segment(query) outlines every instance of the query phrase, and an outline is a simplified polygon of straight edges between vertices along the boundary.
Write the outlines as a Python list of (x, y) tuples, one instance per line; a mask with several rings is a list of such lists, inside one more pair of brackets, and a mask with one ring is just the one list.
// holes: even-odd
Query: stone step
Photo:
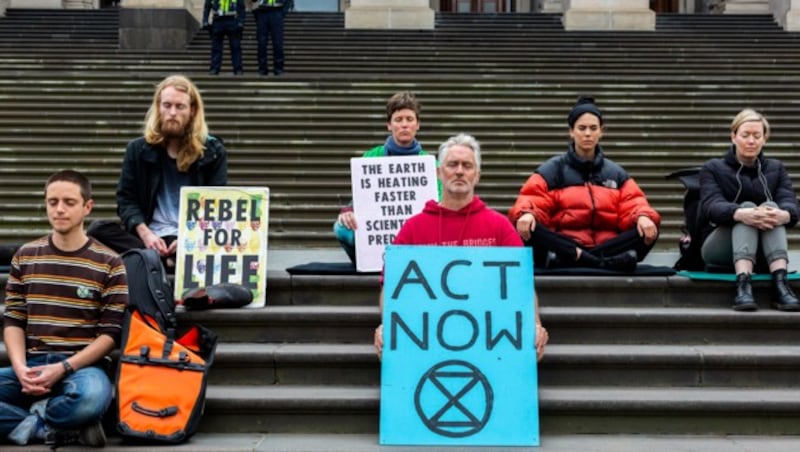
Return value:
[[(645, 315), (652, 320), (667, 316), (663, 321), (674, 321), (684, 316), (697, 322), (710, 321), (717, 317), (719, 321), (775, 321), (782, 326), (782, 318), (793, 322), (794, 314), (782, 313), (770, 309), (771, 285), (769, 281), (753, 281), (754, 294), (762, 309), (756, 313), (739, 313), (729, 310), (734, 292), (734, 283), (724, 281), (695, 281), (681, 275), (667, 276), (560, 276), (536, 275), (535, 284), (541, 308), (556, 310), (552, 313), (565, 320), (574, 315), (579, 317), (608, 316), (612, 318), (631, 316), (635, 322), (638, 316)], [(377, 319), (377, 300), (380, 289), (379, 274), (338, 275), (290, 275), (274, 266), (281, 262), (271, 262), (269, 255), (270, 267), (267, 277), (267, 309), (250, 309), (188, 312), (184, 314), (190, 321), (218, 323), (225, 328), (238, 323), (251, 324), (261, 321), (272, 322), (291, 319), (300, 324), (323, 321), (336, 322), (349, 317), (360, 322), (375, 323)], [(659, 266), (672, 266), (678, 258), (678, 253), (652, 252), (645, 262)], [(0, 295), (3, 295), (8, 273), (0, 273)], [(300, 264), (315, 260), (328, 261), (325, 257), (313, 257), (315, 250), (309, 250), (310, 256)], [(794, 271), (800, 258), (791, 257), (790, 270)], [(800, 282), (790, 281), (796, 291), (800, 291)], [(281, 253), (287, 250), (271, 249), (270, 253)], [(343, 254), (338, 253), (335, 260), (347, 258)], [(260, 339), (260, 341), (284, 341), (279, 339)]]
[[(792, 344), (800, 340), (800, 332), (796, 326), (798, 321), (796, 315), (765, 309), (755, 313), (744, 314), (723, 308), (713, 309), (696, 307), (688, 308), (671, 307), (667, 308), (580, 307), (564, 308), (542, 306), (540, 310), (540, 315), (551, 336), (564, 344), (582, 344), (588, 341), (597, 344), (713, 344), (721, 345), (740, 344)], [(547, 300), (541, 293), (540, 299)], [(647, 297), (640, 295), (639, 300)]]
[[(798, 434), (797, 412), (800, 407), (800, 396), (795, 389), (723, 388), (670, 387), (662, 388), (636, 387), (615, 388), (599, 387), (541, 388), (539, 392), (541, 434), (687, 434)], [(245, 387), (213, 385), (208, 388), (206, 410), (201, 426), (203, 432), (249, 433), (264, 431), (286, 433), (374, 433), (378, 430), (379, 389), (374, 387), (268, 386)]]
[[(800, 359), (800, 347), (793, 345), (733, 345), (677, 344), (623, 345), (561, 344), (554, 335), (553, 342), (547, 347), (546, 358), (539, 364), (539, 383), (541, 387), (583, 386), (718, 387), (783, 387), (794, 378)], [(380, 384), (380, 365), (371, 344), (226, 343), (220, 343), (210, 377), (210, 384), (263, 385), (343, 385), (376, 386)]]
[[(713, 388), (780, 388), (793, 379), (800, 359), (800, 347), (793, 345), (655, 345), (561, 345), (556, 340), (547, 347), (546, 357), (539, 365), (539, 384), (542, 389), (587, 386), (668, 388), (673, 387)], [(320, 386), (329, 387), (354, 386), (367, 388), (380, 386), (380, 364), (371, 344), (354, 345), (330, 343), (301, 344), (289, 343), (235, 343), (221, 342), (218, 347), (209, 379), (209, 385), (227, 385), (239, 387), (260, 386)], [(8, 365), (5, 349), (0, 345), (0, 365)]]
[[(540, 276), (536, 281), (541, 304), (540, 314), (554, 341), (561, 344), (582, 344), (589, 340), (595, 344), (654, 344), (775, 345), (800, 343), (800, 330), (796, 327), (798, 314), (778, 312), (762, 305), (762, 310), (754, 313), (740, 313), (729, 309), (732, 283), (724, 290), (699, 291), (692, 297), (694, 305), (662, 293), (639, 286), (639, 296), (621, 292), (603, 297), (587, 297), (593, 290), (585, 286), (564, 288), (555, 293), (542, 287)], [(293, 294), (284, 287), (281, 301), (272, 295), (277, 289), (270, 284), (268, 306), (261, 309), (223, 310), (183, 313), (180, 318), (184, 322), (203, 324), (217, 333), (223, 342), (288, 343), (337, 343), (368, 344), (372, 342), (373, 330), (380, 320), (377, 304), (377, 291), (367, 287), (361, 293), (346, 289), (335, 296), (327, 295), (341, 290), (332, 286), (300, 287)], [(563, 281), (562, 286), (579, 286), (576, 279)], [(569, 295), (571, 290), (582, 293), (579, 297)], [(719, 307), (707, 307), (714, 303), (713, 299), (719, 300)], [(275, 305), (276, 300), (295, 305)], [(765, 301), (757, 289), (757, 300)], [(363, 303), (359, 305), (347, 305), (343, 303)], [(332, 305), (337, 298), (339, 305)]]
[(690, 387), (646, 388), (566, 387), (562, 388), (545, 388), (540, 390), (541, 429), (543, 434), (576, 433), (629, 433), (664, 434), (673, 433), (708, 434), (797, 434), (797, 405), (800, 400), (793, 389), (727, 388), (694, 388)]
[[(796, 326), (798, 321), (797, 314), (785, 313), (767, 309), (754, 313), (738, 313), (727, 308), (675, 307), (637, 307), (547, 306), (548, 297), (540, 291), (539, 296), (543, 304), (539, 312), (554, 341), (564, 344), (581, 344), (587, 341), (597, 344), (678, 344), (682, 345), (699, 344), (747, 344), (751, 345), (791, 344), (800, 342), (800, 330)], [(335, 342), (368, 344), (372, 342), (374, 327), (381, 322), (377, 306), (275, 306), (257, 310), (237, 311), (192, 312), (183, 317), (189, 321), (202, 324), (217, 332), (221, 340), (235, 342), (291, 342), (296, 343)]]

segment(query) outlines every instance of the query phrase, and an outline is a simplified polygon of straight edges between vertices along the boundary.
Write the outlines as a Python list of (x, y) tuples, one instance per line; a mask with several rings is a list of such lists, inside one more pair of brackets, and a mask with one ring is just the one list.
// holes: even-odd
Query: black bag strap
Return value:
[(143, 313), (154, 316), (162, 331), (175, 331), (177, 327), (177, 319), (175, 315), (174, 302), (170, 289), (171, 285), (168, 279), (159, 255), (157, 251), (152, 249), (131, 249), (122, 254), (124, 260), (130, 259), (129, 255), (135, 255), (139, 257), (144, 267), (146, 281), (151, 300), (154, 302), (156, 312), (151, 312), (153, 308), (139, 305), (136, 300), (130, 299), (129, 308), (134, 308)]
[(159, 255), (156, 250), (150, 249), (138, 250), (144, 259), (148, 273), (148, 286), (151, 292), (152, 298), (156, 303), (158, 309), (165, 322), (166, 329), (177, 329), (177, 321), (174, 310), (174, 301), (169, 300), (173, 295), (169, 292), (165, 292), (164, 288), (172, 287), (167, 278)]

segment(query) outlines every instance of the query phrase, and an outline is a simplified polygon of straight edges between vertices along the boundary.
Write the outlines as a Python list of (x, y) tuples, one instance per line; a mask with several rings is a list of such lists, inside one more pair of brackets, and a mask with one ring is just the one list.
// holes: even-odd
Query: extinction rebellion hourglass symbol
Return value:
[(467, 362), (458, 360), (449, 360), (438, 364), (427, 371), (418, 383), (415, 393), (415, 405), (417, 413), (425, 426), (434, 433), (453, 438), (466, 437), (479, 432), (486, 424), (490, 418), (493, 402), (493, 392), (487, 378), (478, 368)]

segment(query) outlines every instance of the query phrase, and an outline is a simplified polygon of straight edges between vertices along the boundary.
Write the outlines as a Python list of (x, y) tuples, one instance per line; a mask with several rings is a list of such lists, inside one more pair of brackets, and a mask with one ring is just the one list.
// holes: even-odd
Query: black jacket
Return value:
[(706, 162), (700, 172), (700, 197), (701, 209), (706, 225), (704, 229), (703, 240), (718, 226), (731, 226), (736, 223), (732, 217), (742, 202), (749, 201), (759, 205), (768, 201), (773, 201), (782, 209), (789, 212), (790, 220), (786, 227), (794, 226), (797, 222), (800, 214), (796, 197), (788, 173), (780, 160), (765, 158), (763, 152), (759, 154), (756, 165), (752, 167), (744, 166), (736, 158), (733, 144), (724, 158), (712, 159)]
[(583, 186), (587, 183), (596, 186), (620, 189), (630, 177), (623, 168), (611, 160), (605, 157), (602, 148), (598, 145), (595, 150), (594, 159), (590, 161), (581, 159), (574, 149), (574, 145), (570, 143), (568, 151), (564, 154), (553, 157), (543, 164), (536, 170), (545, 180), (551, 190), (561, 189), (573, 186)]
[[(137, 225), (143, 223), (148, 224), (152, 221), (156, 203), (156, 198), (162, 182), (162, 172), (161, 168), (168, 157), (165, 148), (149, 145), (142, 136), (128, 143), (117, 188), (117, 212), (126, 230), (134, 233)], [(189, 173), (192, 186), (227, 186), (227, 155), (222, 141), (214, 137), (208, 137), (203, 155), (190, 166)]]

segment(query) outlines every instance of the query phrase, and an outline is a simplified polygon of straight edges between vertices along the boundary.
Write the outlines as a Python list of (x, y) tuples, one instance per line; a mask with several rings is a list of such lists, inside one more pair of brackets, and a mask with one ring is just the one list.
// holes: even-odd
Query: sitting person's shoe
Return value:
[(787, 276), (787, 272), (784, 268), (780, 270), (777, 270), (772, 273), (773, 287), (773, 307), (778, 310), (783, 311), (796, 311), (800, 310), (800, 302), (794, 293), (788, 282)]
[(7, 436), (8, 440), (17, 445), (23, 446), (35, 441), (37, 439), (36, 435), (37, 431), (43, 429), (43, 420), (36, 414), (31, 414), (21, 421)]
[(98, 421), (82, 428), (79, 433), (78, 442), (82, 445), (90, 447), (105, 447), (107, 439), (104, 430), (100, 421)]
[(77, 444), (78, 442), (79, 431), (75, 430), (65, 430), (49, 429), (46, 434), (44, 441), (44, 444), (49, 446), (53, 449), (64, 446), (69, 445)]
[(548, 251), (546, 258), (545, 264), (545, 268), (550, 269), (559, 268), (562, 266), (561, 262), (556, 253), (552, 251)]
[(607, 257), (602, 258), (601, 263), (601, 267), (607, 269), (620, 271), (628, 273), (632, 273), (635, 271), (638, 261), (638, 256), (634, 250), (629, 250), (622, 253)]
[(104, 447), (106, 444), (106, 435), (99, 420), (78, 430), (59, 430), (53, 429), (48, 432), (45, 438), (45, 444), (55, 448), (69, 445), (78, 444), (89, 447)]
[(758, 309), (758, 305), (756, 303), (752, 292), (751, 277), (749, 273), (740, 273), (737, 277), (736, 295), (734, 299), (733, 310), (740, 311), (754, 311)]

